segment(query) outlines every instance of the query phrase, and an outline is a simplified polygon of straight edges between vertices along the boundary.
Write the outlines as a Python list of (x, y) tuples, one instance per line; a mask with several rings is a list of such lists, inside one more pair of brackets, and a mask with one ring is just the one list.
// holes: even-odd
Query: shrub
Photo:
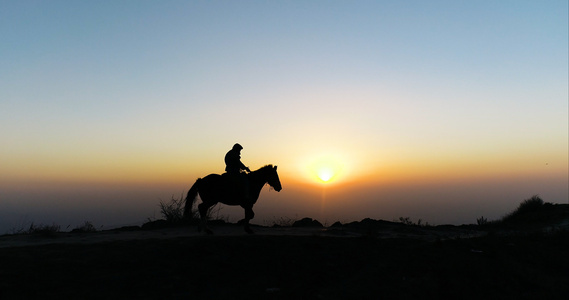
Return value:
[(478, 226), (483, 226), (488, 224), (488, 223), (487, 219), (482, 216), (481, 217), (477, 219), (477, 222)]
[(544, 205), (544, 201), (537, 195), (535, 195), (530, 198), (523, 201), (519, 206), (515, 212), (515, 213), (520, 214), (539, 211), (542, 207)]
[[(184, 202), (185, 204), (183, 193), (180, 199), (175, 199), (173, 194), (169, 202), (163, 202), (161, 199), (159, 204), (161, 212), (166, 221), (174, 223), (179, 223), (183, 220), (184, 206)], [(194, 215), (192, 212), (192, 218)]]
[[(178, 224), (189, 221), (190, 223), (200, 218), (198, 209), (197, 208), (197, 203), (194, 202), (190, 209), (189, 216), (189, 220), (184, 220), (185, 200), (183, 192), (181, 196), (178, 200), (172, 196), (169, 202), (165, 202), (161, 200), (159, 204), (161, 213), (165, 220), (169, 222), (169, 223)], [(218, 220), (222, 220), (227, 221), (229, 217), (221, 214), (222, 206), (214, 205), (207, 210), (206, 217), (209, 219)]]
[(413, 225), (413, 223), (410, 219), (410, 217), (400, 217), (399, 219), (400, 223), (407, 225)]
[(523, 219), (523, 216), (541, 211), (544, 206), (544, 201), (537, 195), (532, 196), (532, 197), (521, 202), (517, 209), (502, 218), (502, 221), (515, 221), (521, 218)]

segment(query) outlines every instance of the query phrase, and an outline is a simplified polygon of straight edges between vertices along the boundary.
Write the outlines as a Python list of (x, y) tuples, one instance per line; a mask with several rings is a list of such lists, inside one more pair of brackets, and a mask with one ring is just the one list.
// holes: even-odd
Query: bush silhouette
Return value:
[[(189, 218), (184, 218), (184, 209), (186, 201), (184, 194), (182, 193), (180, 198), (177, 199), (172, 195), (171, 199), (168, 202), (160, 200), (159, 204), (161, 213), (164, 219), (169, 225), (192, 224), (197, 224), (200, 220), (199, 216), (199, 212), (197, 208), (197, 204), (193, 203), (188, 214)], [(221, 215), (222, 206), (216, 205), (209, 208), (206, 214), (207, 219), (220, 220), (227, 221), (228, 217)]]
[[(161, 200), (159, 204), (161, 212), (165, 220), (171, 223), (179, 223), (183, 221), (184, 203), (185, 205), (184, 195), (182, 194), (180, 198), (181, 199), (177, 199), (172, 195), (170, 202), (164, 202)], [(194, 219), (195, 211), (191, 214)]]
[(518, 208), (512, 212), (503, 217), (502, 220), (504, 222), (528, 222), (535, 221), (541, 218), (538, 218), (546, 208), (551, 206), (551, 203), (546, 203), (537, 195), (532, 196), (532, 197), (521, 202)]

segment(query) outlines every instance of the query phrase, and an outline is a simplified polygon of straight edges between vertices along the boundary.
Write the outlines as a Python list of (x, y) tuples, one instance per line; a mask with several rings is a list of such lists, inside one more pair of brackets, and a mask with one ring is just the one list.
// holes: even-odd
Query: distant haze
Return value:
[[(254, 208), (256, 216), (252, 223), (269, 226), (283, 221), (310, 217), (329, 225), (337, 221), (344, 223), (368, 218), (398, 221), (400, 217), (408, 217), (415, 222), (420, 221), (434, 225), (449, 224), (475, 224), (477, 218), (484, 217), (490, 220), (496, 220), (515, 209), (519, 203), (535, 194), (539, 194), (546, 202), (567, 203), (567, 190), (562, 188), (564, 182), (547, 179), (530, 178), (508, 181), (495, 181), (491, 182), (477, 181), (448, 184), (444, 182), (424, 184), (410, 184), (393, 186), (378, 184), (373, 186), (351, 185), (342, 187), (306, 186), (288, 183), (286, 178), (280, 178), (284, 189), (279, 193), (266, 186)], [(14, 201), (3, 201), (0, 205), (0, 233), (11, 233), (19, 229), (27, 229), (31, 223), (48, 225), (57, 224), (64, 230), (71, 230), (89, 221), (99, 229), (108, 229), (125, 226), (140, 225), (147, 221), (162, 218), (158, 204), (161, 200), (166, 203), (173, 197), (179, 200), (188, 191), (182, 186), (136, 186), (82, 185), (62, 187), (55, 186), (31, 187), (3, 191), (1, 199), (14, 199)], [(243, 208), (222, 205), (218, 216), (233, 222), (243, 218)]]

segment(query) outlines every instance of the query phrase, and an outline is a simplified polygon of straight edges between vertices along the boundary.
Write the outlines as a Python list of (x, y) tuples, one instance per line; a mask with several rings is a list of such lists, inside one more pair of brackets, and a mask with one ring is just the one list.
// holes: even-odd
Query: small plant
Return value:
[(28, 224), (33, 224), (22, 219), (17, 226), (13, 226), (10, 230), (9, 232), (14, 235), (21, 234), (27, 234), (28, 232), (29, 231), (25, 228), (29, 228), (31, 226)]
[(423, 221), (422, 219), (418, 219), (417, 223), (415, 223), (409, 218), (411, 217), (400, 217), (399, 220), (399, 222), (405, 225), (415, 226), (422, 227), (430, 227), (431, 225), (427, 222), (423, 223)]
[(482, 216), (479, 218), (477, 218), (477, 222), (478, 226), (483, 226), (488, 224), (488, 223), (487, 219)]
[(95, 232), (97, 231), (95, 227), (91, 222), (85, 221), (86, 222), (82, 225), (78, 227), (73, 229), (72, 232), (88, 233)]
[(225, 215), (223, 215), (219, 212), (221, 212), (223, 208), (223, 206), (217, 204), (209, 208), (206, 214), (207, 219), (216, 220), (221, 220), (227, 223), (228, 221), (229, 223), (229, 216)]
[(399, 220), (402, 224), (407, 225), (413, 225), (413, 223), (410, 219), (410, 217), (400, 217)]
[[(178, 200), (172, 196), (169, 202), (165, 202), (161, 200), (159, 204), (161, 213), (165, 220), (169, 222), (169, 223), (178, 224), (185, 222), (184, 218), (185, 200), (183, 192), (181, 196)], [(219, 205), (214, 205), (207, 210), (206, 217), (209, 219), (218, 220), (222, 220), (226, 221), (230, 218), (227, 216), (221, 215), (221, 211), (223, 207)], [(199, 220), (200, 217), (196, 202), (194, 203), (190, 209), (189, 214), (189, 220)]]
[(48, 225), (39, 224), (41, 225), (35, 225), (32, 222), (29, 228), (25, 233), (28, 234), (34, 234), (39, 235), (50, 236), (54, 235), (60, 231), (60, 226), (56, 224)]
[[(184, 214), (184, 206), (185, 202), (182, 194), (180, 199), (177, 199), (172, 195), (170, 202), (163, 202), (161, 199), (159, 204), (161, 212), (166, 221), (173, 223), (179, 223), (183, 220)], [(192, 216), (194, 215), (192, 212)]]

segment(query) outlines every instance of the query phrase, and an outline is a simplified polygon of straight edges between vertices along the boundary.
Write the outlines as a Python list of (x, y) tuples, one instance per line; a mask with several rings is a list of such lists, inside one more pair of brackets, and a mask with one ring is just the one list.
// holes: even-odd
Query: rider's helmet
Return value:
[(234, 150), (242, 150), (243, 148), (240, 144), (236, 143), (233, 147)]

